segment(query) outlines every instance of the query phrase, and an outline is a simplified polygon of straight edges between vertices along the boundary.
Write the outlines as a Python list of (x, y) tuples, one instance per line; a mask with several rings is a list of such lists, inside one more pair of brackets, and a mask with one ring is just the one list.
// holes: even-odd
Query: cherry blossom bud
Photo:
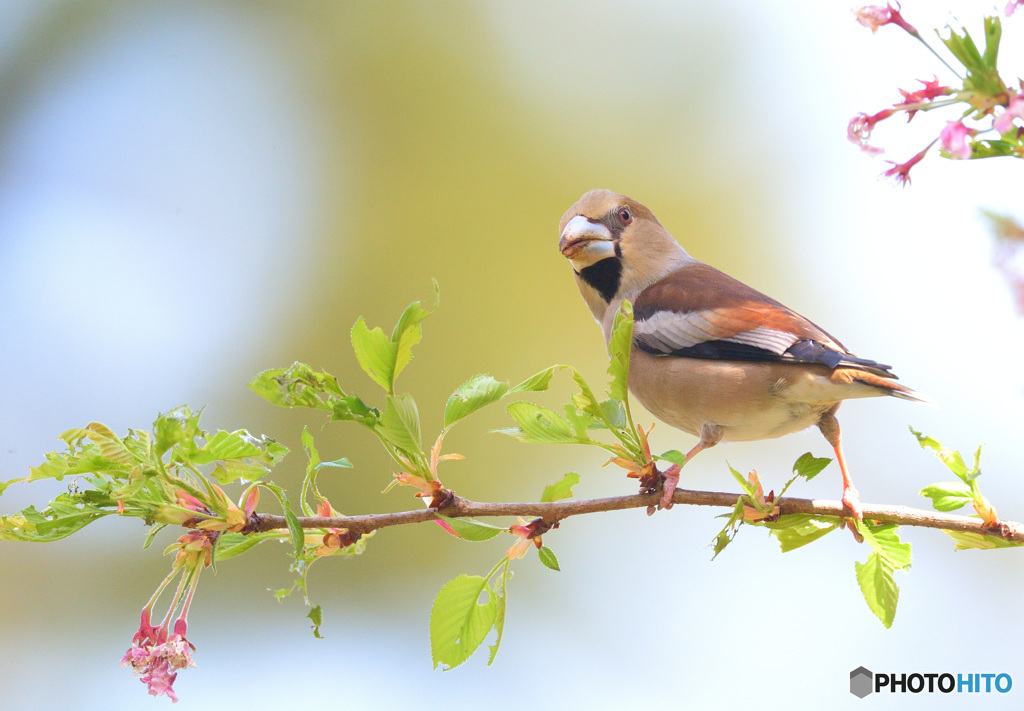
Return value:
[(897, 164), (893, 161), (886, 161), (893, 164), (893, 167), (887, 170), (883, 173), (883, 177), (894, 179), (898, 185), (904, 186), (910, 184), (909, 172), (912, 167), (921, 161), (934, 144), (938, 139), (936, 139), (925, 148), (906, 162), (901, 164)]

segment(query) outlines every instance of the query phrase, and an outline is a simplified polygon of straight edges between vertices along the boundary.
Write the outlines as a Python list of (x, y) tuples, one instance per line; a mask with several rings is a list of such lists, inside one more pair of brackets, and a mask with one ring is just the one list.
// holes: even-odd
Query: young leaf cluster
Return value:
[[(442, 487), (437, 466), (445, 460), (463, 458), (456, 454), (442, 454), (443, 441), (452, 427), (487, 406), (519, 394), (546, 390), (559, 366), (548, 367), (515, 386), (484, 373), (474, 376), (455, 389), (445, 402), (442, 428), (429, 451), (425, 448), (419, 409), (413, 395), (397, 391), (397, 378), (413, 358), (413, 347), (422, 340), (422, 324), (433, 310), (415, 302), (405, 309), (388, 336), (380, 327), (371, 328), (359, 317), (351, 331), (352, 348), (363, 371), (382, 389), (383, 408), (372, 407), (361, 397), (343, 390), (335, 376), (302, 363), (262, 372), (248, 385), (260, 396), (278, 406), (310, 408), (326, 412), (333, 421), (352, 421), (372, 431), (400, 469), (385, 491), (396, 485), (414, 486), (427, 502), (441, 511), (451, 493)], [(538, 559), (549, 568), (559, 569), (556, 555), (540, 543), (541, 523), (520, 522), (520, 526), (500, 527), (467, 518), (447, 518), (442, 515), (437, 522), (445, 531), (462, 540), (480, 543), (511, 532), (518, 540), (486, 577), (462, 575), (449, 582), (437, 597), (431, 617), (431, 638), (435, 664), (453, 668), (467, 659), (493, 628), (499, 633), (490, 654), (492, 662), (500, 643), (511, 560), (526, 553), (526, 543), (538, 547)], [(574, 399), (587, 414), (573, 415), (571, 422), (531, 403), (513, 402), (507, 407), (538, 441), (589, 441), (586, 430), (598, 420), (625, 430), (628, 419), (625, 403), (600, 403), (580, 377), (582, 392)], [(363, 539), (349, 535), (347, 531), (326, 529), (321, 539), (308, 535), (296, 546), (294, 570), (299, 574), (292, 587), (277, 591), (279, 599), (299, 589), (310, 608), (315, 634), (322, 618), (322, 611), (308, 600), (307, 573), (318, 557), (362, 552)], [(347, 461), (321, 462), (308, 429), (302, 436), (309, 462), (299, 498), (304, 515), (338, 516), (317, 487), (316, 476), (323, 466), (351, 466)], [(569, 474), (545, 490), (543, 501), (569, 498), (580, 476)], [(625, 374), (622, 370), (620, 391), (625, 394)]]
[[(715, 558), (733, 541), (741, 524), (765, 527), (779, 542), (782, 552), (789, 552), (813, 542), (845, 525), (839, 517), (802, 514), (780, 514), (776, 503), (797, 479), (811, 480), (832, 461), (827, 458), (817, 458), (806, 452), (793, 464), (793, 476), (786, 483), (777, 497), (772, 491), (765, 497), (758, 475), (753, 471), (745, 478), (730, 466), (730, 471), (743, 490), (732, 513), (725, 515), (728, 521), (712, 543)], [(871, 546), (872, 552), (865, 563), (855, 562), (856, 579), (868, 606), (887, 628), (891, 626), (895, 615), (899, 592), (893, 576), (894, 572), (909, 567), (911, 560), (911, 545), (900, 541), (898, 527), (891, 525), (877, 525), (870, 522), (854, 522), (858, 535)]]
[[(973, 465), (969, 468), (960, 452), (946, 447), (933, 437), (927, 436), (911, 428), (911, 432), (917, 439), (922, 449), (932, 450), (958, 480), (938, 482), (927, 486), (920, 491), (921, 495), (930, 499), (935, 510), (943, 512), (951, 512), (970, 504), (987, 527), (994, 528), (999, 524), (995, 508), (981, 492), (978, 483), (981, 472), (980, 460), (982, 449), (980, 444), (974, 454)], [(955, 550), (1015, 547), (1021, 544), (1003, 539), (997, 536), (988, 536), (976, 533), (955, 531), (945, 531), (955, 542)]]
[(227, 498), (220, 486), (240, 482), (257, 482), (283, 459), (288, 449), (268, 437), (256, 437), (244, 430), (205, 432), (199, 426), (200, 415), (183, 406), (158, 416), (150, 431), (130, 430), (121, 438), (108, 427), (96, 422), (61, 433), (66, 450), (47, 454), (44, 462), (30, 469), (29, 476), (0, 484), (0, 492), (13, 483), (72, 478), (69, 488), (40, 512), (32, 505), (18, 514), (0, 516), (0, 539), (45, 542), (62, 539), (96, 520), (112, 514), (142, 518), (148, 525), (184, 525), (216, 531), (239, 531), (246, 525), (240, 507)]
[[(464, 540), (478, 542), (492, 539), (504, 532), (517, 536), (519, 540), (511, 546), (486, 576), (459, 575), (444, 586), (435, 599), (430, 618), (431, 650), (434, 668), (442, 665), (447, 670), (453, 669), (469, 659), (485, 640), (492, 629), (496, 632), (494, 644), (490, 648), (488, 665), (494, 662), (502, 637), (507, 600), (507, 582), (511, 578), (510, 563), (533, 547), (537, 548), (538, 560), (549, 569), (560, 571), (557, 555), (542, 543), (542, 533), (552, 527), (539, 519), (529, 523), (520, 518), (520, 525), (502, 528), (471, 519), (443, 518), (442, 525), (453, 535)], [(572, 489), (579, 481), (579, 474), (569, 473), (557, 482), (546, 487), (540, 501), (556, 501), (573, 497)]]

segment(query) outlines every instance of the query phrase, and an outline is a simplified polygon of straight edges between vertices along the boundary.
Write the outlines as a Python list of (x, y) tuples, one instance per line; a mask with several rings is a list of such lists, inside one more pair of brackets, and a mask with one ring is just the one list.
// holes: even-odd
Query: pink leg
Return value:
[(834, 414), (837, 407), (823, 415), (818, 425), (823, 435), (833, 448), (840, 468), (843, 480), (843, 491), (841, 500), (844, 505), (858, 521), (863, 520), (863, 514), (860, 504), (859, 495), (852, 482), (841, 445), (841, 432)]

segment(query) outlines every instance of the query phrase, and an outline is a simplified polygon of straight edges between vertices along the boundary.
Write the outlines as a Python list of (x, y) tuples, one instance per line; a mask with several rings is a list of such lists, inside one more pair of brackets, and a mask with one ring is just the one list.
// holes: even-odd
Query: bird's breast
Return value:
[[(632, 348), (629, 378), (629, 389), (645, 407), (667, 424), (694, 435), (699, 435), (703, 424), (715, 424), (724, 430), (723, 440), (746, 441), (773, 438), (804, 429), (817, 423), (822, 414), (842, 399), (842, 395), (835, 396), (827, 386), (819, 392), (808, 384), (829, 379), (828, 367), (777, 363), (724, 361), (653, 355), (637, 348)], [(808, 391), (814, 392), (813, 397), (805, 396)]]

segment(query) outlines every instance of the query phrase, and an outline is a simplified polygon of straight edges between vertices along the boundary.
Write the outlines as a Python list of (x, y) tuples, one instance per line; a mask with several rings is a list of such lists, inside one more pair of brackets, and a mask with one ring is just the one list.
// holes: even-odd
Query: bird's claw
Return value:
[(658, 505), (658, 510), (672, 508), (672, 498), (680, 478), (680, 467), (676, 464), (672, 464), (666, 471), (662, 473), (662, 496)]
[(859, 494), (857, 490), (851, 486), (844, 487), (841, 501), (845, 508), (849, 510), (857, 521), (863, 521), (863, 513), (859, 499)]
[(858, 529), (855, 521), (846, 518), (843, 522), (840, 528), (846, 527), (851, 533), (857, 543), (864, 543), (864, 537)]
[(648, 506), (647, 514), (652, 515), (655, 511), (672, 508), (672, 498), (680, 477), (680, 466), (673, 464), (663, 472), (658, 471), (656, 467), (651, 466), (652, 471), (639, 477), (641, 494), (652, 494), (661, 491), (661, 496), (657, 504)]

